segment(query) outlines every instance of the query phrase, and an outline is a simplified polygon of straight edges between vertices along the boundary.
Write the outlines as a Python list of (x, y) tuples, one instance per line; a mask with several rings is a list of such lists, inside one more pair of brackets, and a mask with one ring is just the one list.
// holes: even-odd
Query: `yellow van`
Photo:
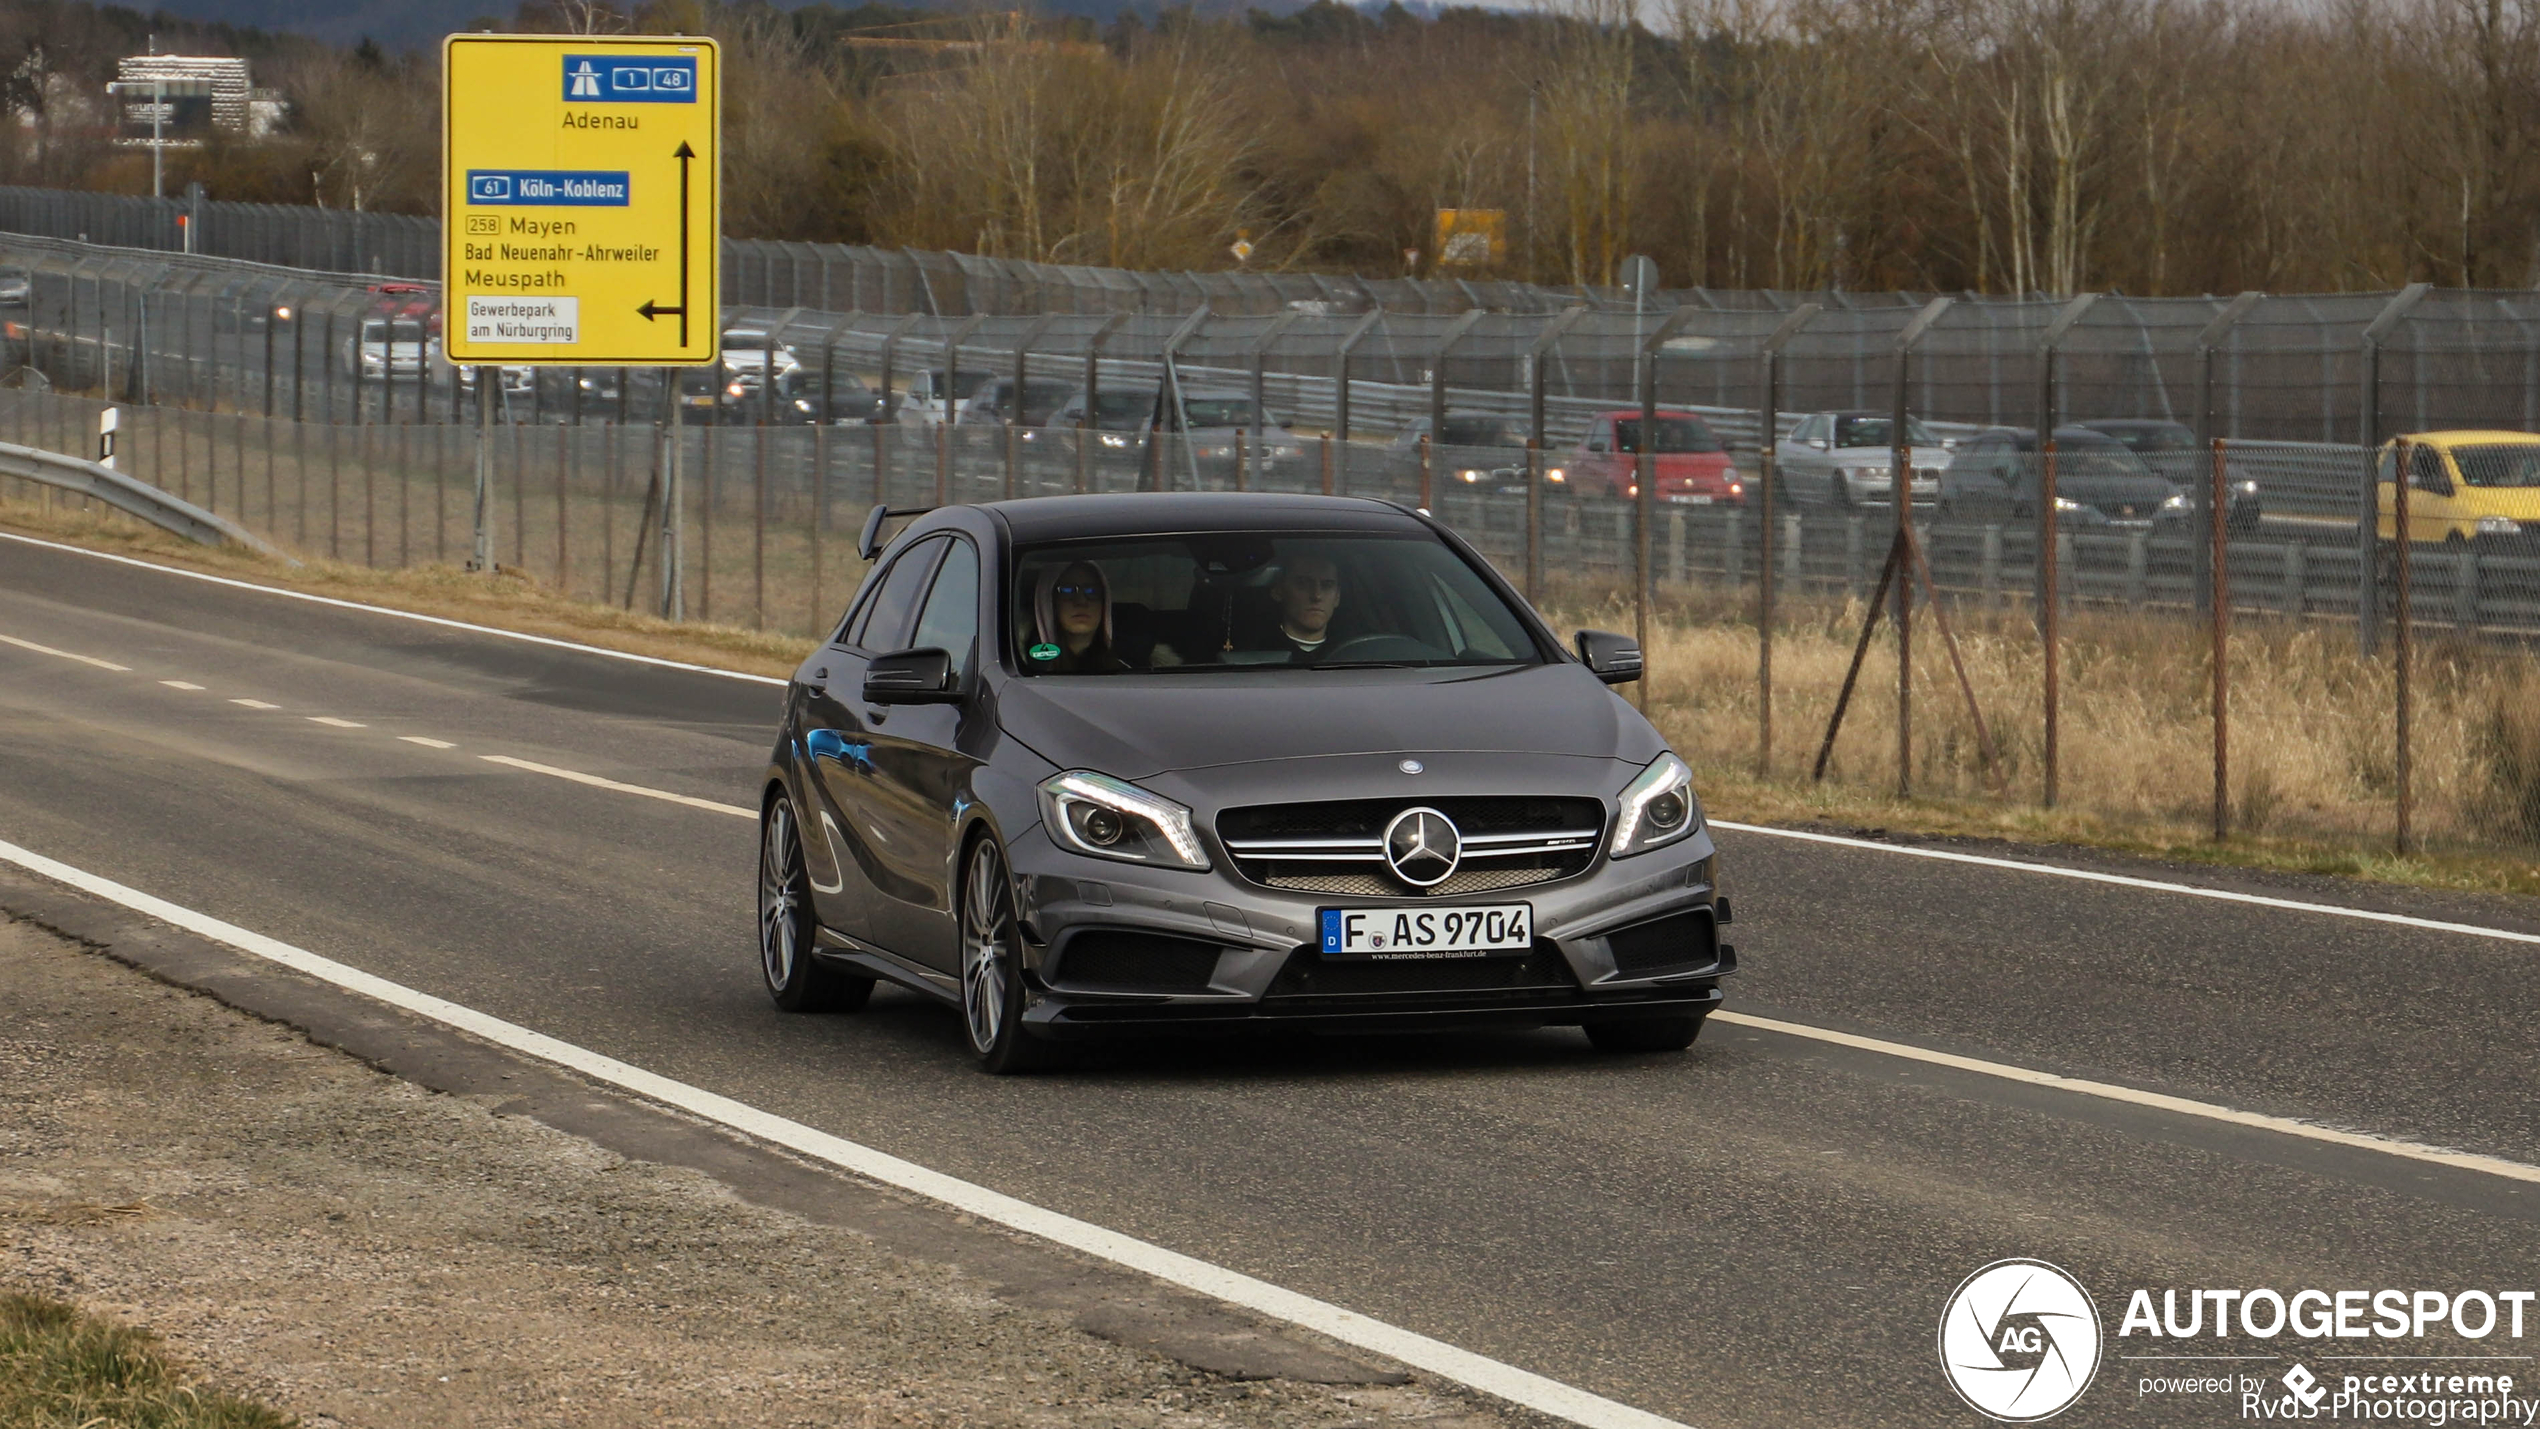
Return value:
[[(2409, 538), (2418, 543), (2540, 544), (2540, 434), (2510, 431), (2460, 430), (2412, 434), (2400, 439), (2410, 446)], [(2393, 441), (2382, 448), (2379, 459), (2378, 534), (2386, 541), (2394, 536)]]

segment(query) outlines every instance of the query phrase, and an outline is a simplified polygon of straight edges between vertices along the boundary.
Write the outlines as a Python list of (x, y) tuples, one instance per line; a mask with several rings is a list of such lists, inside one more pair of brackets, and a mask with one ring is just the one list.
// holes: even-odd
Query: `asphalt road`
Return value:
[[(777, 705), (776, 689), (246, 592), (14, 543), (0, 543), (0, 839), (439, 995), (948, 1172), (1699, 1426), (1975, 1423), (1940, 1375), (1933, 1334), (1951, 1289), (1986, 1262), (2021, 1255), (2062, 1264), (2095, 1293), (2112, 1359), (2064, 1423), (2210, 1423), (2238, 1413), (2215, 1399), (2136, 1398), (2134, 1353), (2301, 1355), (2524, 1352), (2540, 1338), (2307, 1344), (2116, 1339), (2116, 1320), (2132, 1287), (2524, 1287), (2540, 1250), (2540, 1187), (1717, 1022), (1684, 1057), (1600, 1058), (1576, 1032), (1119, 1049), (1055, 1076), (993, 1080), (973, 1070), (949, 1012), (886, 989), (864, 1016), (789, 1018), (767, 1004), (752, 964), (752, 821), (488, 761), (493, 755), (721, 803), (750, 804)], [(2539, 946), (1723, 832), (1742, 960), (1731, 1009), (2264, 1112), (2540, 1162)], [(2254, 877), (2250, 889), (2540, 932), (2540, 906)]]

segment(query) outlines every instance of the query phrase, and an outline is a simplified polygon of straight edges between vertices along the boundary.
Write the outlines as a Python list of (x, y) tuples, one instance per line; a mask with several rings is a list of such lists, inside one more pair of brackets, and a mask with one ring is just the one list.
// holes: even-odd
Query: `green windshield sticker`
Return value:
[(1062, 655), (1061, 647), (1053, 643), (1039, 643), (1030, 647), (1027, 653), (1032, 660), (1045, 662), (1057, 660)]

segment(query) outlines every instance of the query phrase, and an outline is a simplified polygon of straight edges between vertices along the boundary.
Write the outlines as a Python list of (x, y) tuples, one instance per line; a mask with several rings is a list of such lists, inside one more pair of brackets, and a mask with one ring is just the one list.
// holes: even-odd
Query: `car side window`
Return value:
[(896, 558), (856, 621), (847, 642), (853, 646), (884, 653), (906, 648), (906, 639), (920, 597), (949, 538), (936, 536), (916, 545)]
[(979, 562), (974, 548), (966, 541), (954, 539), (947, 549), (910, 642), (912, 648), (944, 649), (951, 657), (955, 679), (966, 680), (975, 661), (979, 621)]
[(1819, 439), (1824, 436), (1828, 419), (1821, 414), (1805, 419), (1794, 434), (1795, 439), (1802, 441), (1811, 441)]

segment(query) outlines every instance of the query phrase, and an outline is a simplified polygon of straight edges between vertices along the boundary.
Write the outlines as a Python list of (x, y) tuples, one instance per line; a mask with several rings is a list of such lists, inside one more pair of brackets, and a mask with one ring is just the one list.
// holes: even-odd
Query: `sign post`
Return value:
[(443, 245), (444, 349), (451, 363), (476, 366), (479, 407), (475, 556), (482, 567), (492, 563), (490, 425), (503, 367), (696, 367), (719, 361), (719, 50), (711, 38), (674, 36), (546, 36), (480, 33), (450, 35), (444, 42)]

